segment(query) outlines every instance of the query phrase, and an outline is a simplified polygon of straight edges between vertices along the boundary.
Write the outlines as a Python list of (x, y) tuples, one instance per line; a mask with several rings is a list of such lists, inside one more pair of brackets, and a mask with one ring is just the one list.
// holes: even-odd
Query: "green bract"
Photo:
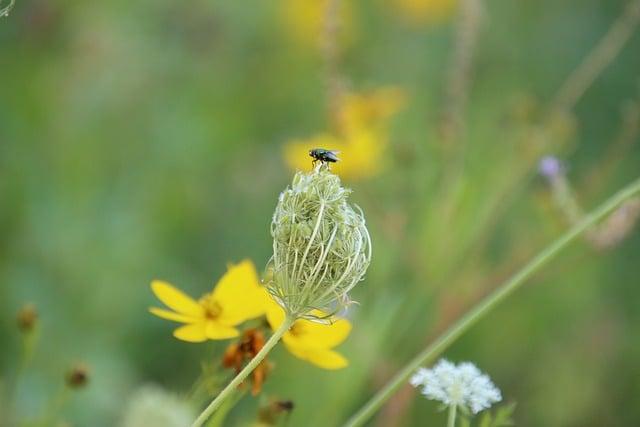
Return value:
[(371, 260), (371, 240), (360, 208), (356, 210), (346, 202), (351, 191), (342, 187), (339, 177), (332, 173), (326, 165), (320, 165), (310, 173), (297, 172), (292, 183), (280, 196), (271, 225), (274, 252), (270, 264), (269, 292), (289, 314), (296, 317), (319, 318), (311, 312), (314, 308), (328, 314), (335, 312), (349, 303), (348, 293), (363, 277)]

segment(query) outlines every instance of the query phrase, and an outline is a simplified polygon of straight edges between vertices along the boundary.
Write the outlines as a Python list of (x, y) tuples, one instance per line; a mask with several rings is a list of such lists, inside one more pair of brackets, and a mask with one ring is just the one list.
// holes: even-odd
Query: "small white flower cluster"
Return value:
[(432, 369), (421, 368), (411, 377), (410, 382), (414, 387), (421, 389), (421, 393), (429, 399), (439, 401), (447, 405), (453, 405), (466, 408), (475, 414), (502, 400), (500, 391), (495, 386), (487, 375), (482, 373), (473, 363), (465, 362), (456, 365), (442, 358)]
[(170, 392), (156, 385), (144, 385), (137, 390), (128, 398), (128, 402), (121, 425), (123, 427), (182, 427), (190, 425), (196, 414), (191, 406), (186, 401)]

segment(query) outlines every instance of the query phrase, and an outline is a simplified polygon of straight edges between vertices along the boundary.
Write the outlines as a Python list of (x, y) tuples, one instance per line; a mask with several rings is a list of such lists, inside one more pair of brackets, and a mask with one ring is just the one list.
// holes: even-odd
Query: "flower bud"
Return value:
[(273, 239), (273, 255), (270, 261), (270, 278), (267, 285), (270, 293), (290, 316), (318, 319), (309, 313), (315, 309), (328, 313), (334, 313), (349, 303), (348, 293), (363, 277), (370, 263), (371, 255), (371, 242), (362, 212), (358, 207), (356, 211), (347, 201), (351, 191), (342, 187), (339, 177), (329, 171), (328, 166), (321, 164), (310, 173), (297, 172), (291, 185), (281, 194), (271, 223), (271, 232)]
[(85, 387), (89, 380), (89, 370), (87, 366), (83, 363), (79, 363), (72, 367), (67, 373), (65, 378), (67, 386), (73, 389), (79, 389)]
[(27, 333), (32, 331), (36, 327), (38, 318), (38, 314), (35, 305), (31, 303), (24, 305), (19, 311), (16, 318), (18, 327), (22, 332)]
[(279, 421), (281, 421), (281, 416), (289, 414), (294, 410), (295, 405), (293, 401), (289, 400), (274, 400), (259, 409), (258, 416), (258, 426), (273, 426), (280, 425)]
[(552, 156), (545, 156), (539, 161), (538, 168), (539, 173), (545, 178), (551, 181), (557, 178), (564, 173), (564, 166), (560, 160), (556, 157)]

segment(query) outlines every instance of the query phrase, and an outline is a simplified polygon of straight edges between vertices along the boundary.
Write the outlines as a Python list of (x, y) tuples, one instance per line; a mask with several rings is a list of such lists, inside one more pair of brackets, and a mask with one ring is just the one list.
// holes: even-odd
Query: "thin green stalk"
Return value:
[(453, 404), (449, 406), (447, 427), (455, 427), (457, 405)]
[(571, 74), (559, 91), (552, 105), (551, 111), (567, 111), (571, 110), (604, 69), (611, 64), (621, 51), (636, 29), (640, 20), (640, 0), (630, 0), (622, 13), (598, 43), (577, 68)]
[(323, 14), (323, 24), (321, 44), (320, 47), (325, 69), (324, 74), (326, 90), (327, 106), (329, 117), (335, 130), (339, 130), (341, 127), (339, 109), (340, 111), (346, 85), (346, 81), (340, 70), (340, 48), (338, 39), (341, 28), (340, 16), (341, 4), (341, 0), (330, 0), (325, 2)]
[[(8, 16), (10, 11), (11, 11), (14, 6), (15, 2), (15, 0), (10, 0), (9, 4), (7, 6), (1, 7), (0, 8), (0, 18)], [(1, 0), (0, 0), (0, 4), (1, 2)]]
[(242, 398), (246, 393), (246, 388), (242, 390), (236, 390), (232, 394), (221, 406), (216, 413), (212, 415), (205, 427), (224, 427), (224, 425), (227, 415)]
[(55, 424), (56, 418), (69, 400), (72, 391), (66, 383), (51, 399), (48, 404), (43, 416), (39, 420), (35, 422), (34, 427), (46, 427)]
[(360, 426), (365, 422), (400, 388), (407, 382), (409, 378), (419, 366), (430, 364), (443, 352), (468, 330), (520, 287), (535, 273), (551, 260), (579, 236), (619, 207), (622, 203), (640, 193), (640, 177), (619, 191), (597, 208), (591, 212), (535, 257), (519, 271), (476, 305), (415, 357), (357, 412), (346, 422), (345, 427), (353, 427)]
[(35, 343), (37, 342), (38, 332), (35, 328), (34, 330), (23, 333), (21, 338), (22, 350), (20, 357), (19, 364), (13, 381), (13, 385), (10, 389), (10, 392), (15, 392), (22, 376), (27, 369), (32, 359), (34, 353)]
[(285, 319), (278, 329), (273, 334), (258, 353), (234, 378), (203, 411), (194, 422), (191, 427), (201, 427), (208, 419), (236, 389), (246, 378), (263, 360), (284, 334), (291, 326), (296, 319), (288, 314)]
[[(22, 378), (25, 373), (26, 372), (33, 357), (40, 333), (38, 325), (34, 325), (31, 330), (25, 331), (21, 334), (22, 348), (18, 365), (14, 377), (7, 380), (7, 391), (8, 409), (16, 406), (11, 404), (17, 397), (18, 390)], [(14, 416), (14, 414), (9, 413), (8, 417)], [(2, 405), (0, 405), (0, 410), (2, 409)]]
[(451, 54), (450, 70), (446, 84), (445, 107), (441, 125), (442, 135), (444, 143), (450, 145), (457, 145), (455, 154), (459, 154), (463, 149), (460, 145), (466, 133), (464, 117), (468, 102), (469, 92), (472, 81), (472, 69), (482, 21), (483, 5), (481, 0), (461, 0), (459, 6), (459, 16), (457, 24), (454, 44)]

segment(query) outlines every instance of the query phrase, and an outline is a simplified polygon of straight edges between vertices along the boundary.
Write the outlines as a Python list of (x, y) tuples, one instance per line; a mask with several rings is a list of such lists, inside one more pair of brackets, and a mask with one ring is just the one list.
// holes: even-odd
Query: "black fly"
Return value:
[(334, 163), (340, 160), (337, 155), (340, 151), (333, 150), (329, 150), (321, 148), (314, 148), (309, 151), (309, 155), (314, 159), (312, 163), (315, 167), (316, 162), (320, 161), (322, 163)]

